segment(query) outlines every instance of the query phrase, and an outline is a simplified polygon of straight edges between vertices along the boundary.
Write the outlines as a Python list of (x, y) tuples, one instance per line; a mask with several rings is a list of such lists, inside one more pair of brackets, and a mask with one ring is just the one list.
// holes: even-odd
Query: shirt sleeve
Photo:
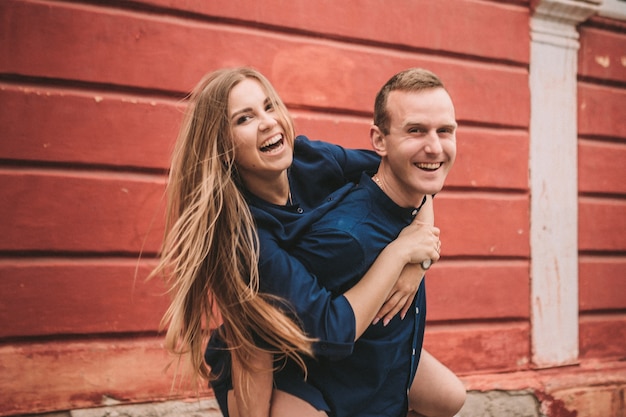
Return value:
[(364, 172), (375, 172), (378, 168), (380, 162), (380, 158), (374, 151), (368, 150), (347, 149), (337, 145), (332, 145), (335, 146), (334, 153), (335, 157), (342, 169), (344, 176), (348, 181), (356, 183), (360, 180), (361, 174)]
[(259, 230), (261, 253), (259, 268), (261, 287), (261, 291), (276, 295), (287, 301), (289, 306), (300, 321), (306, 333), (317, 340), (313, 345), (314, 354), (332, 359), (340, 359), (352, 353), (356, 331), (355, 317), (352, 308), (346, 298), (342, 295), (336, 295), (328, 289), (322, 286), (315, 275), (309, 272), (300, 261), (282, 248), (278, 244), (271, 234), (263, 230)]
[(323, 141), (311, 140), (304, 136), (298, 136), (296, 142), (298, 146), (297, 151), (300, 151), (307, 155), (312, 155), (316, 157), (321, 154), (326, 167), (329, 161), (335, 160), (339, 170), (338, 174), (342, 176), (345, 181), (357, 183), (360, 179), (362, 172), (375, 172), (379, 166), (380, 158), (373, 150), (344, 148), (342, 146)]

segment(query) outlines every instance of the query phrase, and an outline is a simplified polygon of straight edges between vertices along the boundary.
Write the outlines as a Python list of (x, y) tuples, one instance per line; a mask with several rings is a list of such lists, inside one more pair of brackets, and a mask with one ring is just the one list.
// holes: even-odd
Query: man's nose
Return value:
[(442, 147), (440, 139), (436, 131), (431, 131), (427, 136), (427, 142), (425, 148), (426, 152), (432, 154), (437, 154), (442, 152)]

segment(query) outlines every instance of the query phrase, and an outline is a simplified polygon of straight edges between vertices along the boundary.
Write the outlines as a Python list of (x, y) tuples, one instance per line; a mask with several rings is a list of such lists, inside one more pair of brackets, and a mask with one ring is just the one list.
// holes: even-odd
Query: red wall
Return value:
[(580, 27), (579, 76), (578, 90), (579, 98), (578, 124), (579, 139), (579, 252), (580, 356), (586, 359), (623, 359), (626, 355), (626, 228), (626, 44), (626, 24), (603, 18), (596, 17)]
[[(206, 72), (223, 66), (252, 65), (270, 77), (295, 116), (299, 133), (353, 147), (368, 147), (367, 134), (375, 92), (394, 73), (409, 66), (424, 66), (437, 72), (445, 81), (455, 101), (459, 123), (457, 163), (436, 203), (437, 222), (442, 230), (443, 259), (429, 275), (427, 348), (461, 375), (529, 369), (529, 192), (528, 188), (529, 106), (529, 1), (427, 0), (397, 0), (393, 7), (377, 0), (341, 2), (222, 0), (140, 0), (107, 6), (88, 1), (4, 0), (0, 6), (0, 292), (0, 415), (97, 406), (105, 396), (125, 402), (154, 401), (181, 394), (170, 390), (171, 374), (163, 371), (168, 362), (161, 345), (158, 324), (167, 302), (160, 282), (143, 282), (156, 254), (163, 228), (163, 194), (169, 157), (181, 118), (184, 96)], [(618, 338), (608, 340), (602, 333), (615, 325), (625, 334), (624, 183), (626, 128), (620, 118), (625, 103), (623, 63), (603, 72), (593, 65), (594, 49), (610, 45), (612, 53), (624, 49), (624, 30), (593, 24), (583, 27), (580, 92), (581, 348), (584, 357), (624, 357), (626, 352)]]

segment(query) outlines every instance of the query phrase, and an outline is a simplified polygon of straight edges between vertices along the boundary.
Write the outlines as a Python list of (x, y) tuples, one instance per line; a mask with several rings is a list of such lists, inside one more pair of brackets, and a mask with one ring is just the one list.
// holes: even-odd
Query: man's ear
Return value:
[(371, 125), (370, 130), (370, 140), (374, 151), (380, 156), (384, 156), (386, 153), (386, 147), (385, 136), (377, 125)]

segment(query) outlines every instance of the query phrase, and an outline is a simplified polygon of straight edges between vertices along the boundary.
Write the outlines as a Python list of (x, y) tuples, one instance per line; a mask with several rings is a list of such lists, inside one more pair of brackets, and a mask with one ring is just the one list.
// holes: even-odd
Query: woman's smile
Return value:
[(283, 134), (278, 134), (273, 136), (264, 142), (260, 147), (260, 151), (266, 153), (274, 153), (279, 151), (284, 148), (284, 138)]

